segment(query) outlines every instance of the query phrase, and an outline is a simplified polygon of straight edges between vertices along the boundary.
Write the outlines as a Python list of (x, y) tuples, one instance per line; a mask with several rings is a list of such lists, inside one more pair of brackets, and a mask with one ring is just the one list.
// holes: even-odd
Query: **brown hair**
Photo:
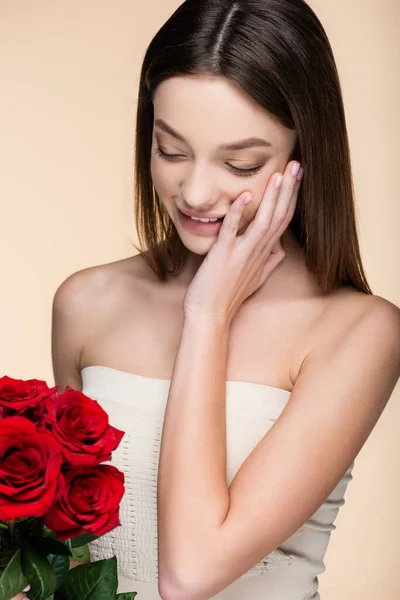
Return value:
[(363, 269), (357, 231), (349, 142), (340, 82), (332, 50), (323, 26), (311, 8), (302, 0), (186, 0), (172, 15), (153, 38), (146, 51), (140, 77), (136, 130), (135, 183), (135, 217), (140, 248), (136, 247), (162, 282), (170, 275), (178, 273), (188, 254), (169, 215), (162, 205), (152, 182), (150, 167), (154, 113), (153, 100), (157, 85), (171, 77), (185, 75), (210, 75), (224, 77), (235, 83), (284, 126), (297, 131), (298, 141), (290, 160), (299, 159), (305, 171), (297, 202), (296, 210), (290, 226), (303, 250), (307, 267), (314, 275), (323, 293), (327, 293), (335, 288), (349, 286), (368, 294), (372, 294)]

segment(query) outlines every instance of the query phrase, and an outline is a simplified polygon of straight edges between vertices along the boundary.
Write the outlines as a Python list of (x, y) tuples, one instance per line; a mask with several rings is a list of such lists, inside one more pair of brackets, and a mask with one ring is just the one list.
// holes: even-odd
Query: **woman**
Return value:
[(116, 554), (119, 566), (119, 592), (136, 591), (140, 600), (191, 598), (302, 600), (319, 598), (318, 575), (325, 570), (323, 559), (358, 454), (380, 416), (399, 377), (400, 310), (393, 303), (372, 294), (363, 270), (357, 235), (349, 147), (341, 89), (330, 44), (319, 20), (304, 0), (186, 0), (153, 38), (145, 54), (139, 89), (136, 148), (136, 221), (140, 242), (139, 255), (72, 274), (56, 291), (53, 309), (53, 360), (55, 380), (62, 390), (69, 385), (98, 400), (110, 414), (111, 423), (127, 432), (113, 459), (126, 475), (126, 491), (121, 510), (122, 526), (90, 545), (93, 560)]

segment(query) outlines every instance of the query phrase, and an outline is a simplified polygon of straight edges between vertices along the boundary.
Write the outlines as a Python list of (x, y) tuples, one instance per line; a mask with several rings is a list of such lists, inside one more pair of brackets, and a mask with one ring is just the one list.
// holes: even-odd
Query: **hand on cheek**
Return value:
[(238, 231), (238, 235), (244, 233), (250, 223), (252, 222), (256, 215), (258, 208), (261, 203), (266, 192), (266, 190), (272, 177), (278, 172), (282, 173), (284, 170), (280, 171), (278, 166), (276, 171), (269, 172), (266, 178), (265, 177), (261, 179), (254, 185), (243, 188), (242, 192), (247, 191), (252, 192), (253, 196), (253, 200), (245, 209), (243, 215), (243, 221), (240, 230)]
[[(303, 171), (299, 162), (295, 161), (285, 169), (284, 173), (274, 172), (269, 181), (258, 207), (255, 206), (255, 197), (251, 188), (245, 189), (233, 203), (223, 221), (216, 241), (197, 272), (188, 289), (184, 300), (185, 316), (197, 318), (201, 314), (207, 318), (216, 319), (225, 327), (230, 325), (232, 319), (244, 300), (256, 291), (286, 256), (280, 240), (294, 214)], [(252, 206), (254, 211), (250, 224), (247, 220), (245, 213)], [(247, 223), (246, 232), (241, 234), (239, 229), (245, 218)]]

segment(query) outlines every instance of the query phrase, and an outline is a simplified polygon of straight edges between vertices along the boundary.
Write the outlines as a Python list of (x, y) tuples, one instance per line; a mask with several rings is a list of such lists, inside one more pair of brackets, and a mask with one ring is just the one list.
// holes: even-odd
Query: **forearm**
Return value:
[(165, 416), (160, 454), (158, 481), (159, 559), (159, 577), (165, 581), (192, 581), (196, 579), (196, 570), (202, 568), (201, 562), (227, 515), (229, 508), (229, 491), (226, 480), (226, 413), (225, 409), (227, 352), (228, 348), (228, 330), (225, 324), (202, 317), (196, 320), (185, 319), (170, 389)]

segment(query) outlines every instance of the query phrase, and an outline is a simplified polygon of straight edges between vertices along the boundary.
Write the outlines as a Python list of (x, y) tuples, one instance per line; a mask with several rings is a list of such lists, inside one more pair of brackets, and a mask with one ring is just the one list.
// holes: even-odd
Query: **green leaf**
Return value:
[(111, 558), (83, 564), (69, 571), (64, 586), (55, 592), (54, 600), (109, 600), (116, 597), (118, 583), (117, 578), (117, 561), (115, 556)]
[(83, 563), (90, 562), (90, 554), (88, 545), (83, 545), (85, 546), (76, 547), (72, 548), (71, 560), (77, 562), (81, 562)]
[(0, 600), (9, 600), (15, 596), (23, 590), (29, 582), (29, 581), (23, 573), (21, 563), (21, 552), (19, 548), (14, 554), (2, 573), (0, 577)]
[(68, 573), (69, 569), (69, 565), (70, 559), (66, 556), (48, 554), (47, 558), (52, 569), (55, 575), (56, 581), (55, 590), (59, 589), (65, 583)]
[(123, 593), (119, 594), (116, 596), (116, 600), (134, 600), (137, 594), (137, 592), (130, 592), (126, 593)]
[(80, 547), (89, 543), (99, 538), (98, 537), (91, 534), (83, 534), (79, 536), (75, 538), (69, 540), (68, 539), (70, 548), (73, 548)]
[(31, 583), (31, 589), (28, 596), (33, 600), (38, 600), (43, 597), (45, 598), (54, 592), (56, 585), (56, 577), (46, 556), (32, 549), (25, 543), (22, 548), (23, 564), (23, 571), (25, 568)]
[(25, 540), (33, 549), (44, 554), (51, 554), (68, 556), (72, 556), (70, 549), (63, 543), (52, 538), (49, 537), (31, 536)]
[(13, 546), (6, 546), (0, 549), (0, 570), (3, 570), (8, 564), (12, 558), (19, 548), (20, 547), (16, 544), (11, 545)]

